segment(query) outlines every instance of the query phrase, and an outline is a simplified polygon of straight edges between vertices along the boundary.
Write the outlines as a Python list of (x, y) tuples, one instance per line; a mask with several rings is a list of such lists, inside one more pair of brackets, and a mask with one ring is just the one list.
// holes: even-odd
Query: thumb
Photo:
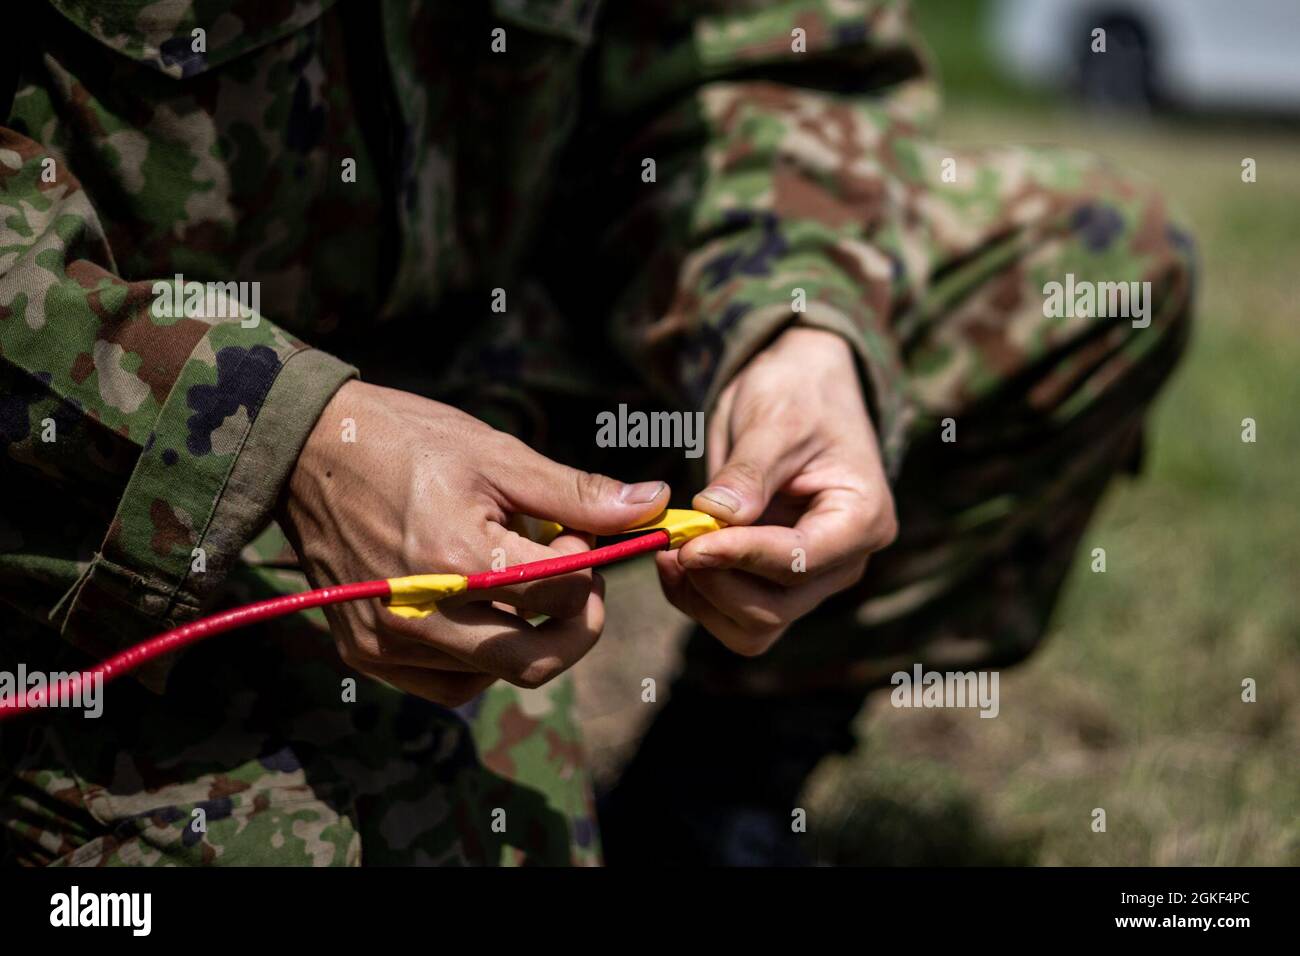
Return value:
[(748, 525), (758, 520), (777, 491), (798, 472), (800, 463), (789, 443), (773, 428), (751, 428), (734, 444), (727, 459), (706, 488), (694, 497), (693, 507), (729, 524)]
[(555, 462), (523, 446), (526, 453), (516, 467), (508, 468), (511, 479), (506, 487), (500, 482), (497, 489), (511, 508), (532, 516), (558, 522), (567, 528), (603, 535), (614, 534), (655, 517), (668, 506), (670, 489), (665, 481), (648, 481), (626, 484), (603, 475), (577, 470)]

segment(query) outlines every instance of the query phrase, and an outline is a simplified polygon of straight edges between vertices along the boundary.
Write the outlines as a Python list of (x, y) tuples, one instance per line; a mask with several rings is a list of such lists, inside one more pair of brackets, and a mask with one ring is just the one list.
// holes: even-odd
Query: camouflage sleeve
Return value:
[[(0, 129), (0, 437), (5, 453), (0, 468), (20, 480), (46, 482), (102, 516), (106, 530), (96, 554), (81, 563), (79, 578), (50, 615), (71, 641), (98, 657), (195, 615), (238, 556), (240, 549), (265, 523), (297, 453), (329, 397), (354, 370), (292, 338), (256, 313), (205, 303), (197, 319), (188, 307), (158, 308), (159, 290), (174, 280), (128, 282), (119, 277), (100, 220), (77, 179), (37, 143), (8, 129)], [(41, 580), (43, 556), (32, 555), (31, 577)]]
[(708, 409), (731, 376), (784, 326), (795, 322), (838, 332), (851, 342), (859, 356), (869, 403), (891, 474), (900, 460), (910, 409), (890, 312), (905, 296), (908, 277), (902, 259), (883, 248), (876, 238), (898, 227), (904, 184), (895, 174), (894, 138), (928, 119), (938, 102), (903, 6), (891, 0), (796, 0), (763, 4), (738, 0), (658, 0), (610, 9), (602, 34), (598, 69), (602, 117), (622, 128), (612, 167), (629, 192), (614, 205), (631, 211), (610, 233), (618, 260), (644, 262), (615, 311), (619, 344), (650, 358), (654, 375)]

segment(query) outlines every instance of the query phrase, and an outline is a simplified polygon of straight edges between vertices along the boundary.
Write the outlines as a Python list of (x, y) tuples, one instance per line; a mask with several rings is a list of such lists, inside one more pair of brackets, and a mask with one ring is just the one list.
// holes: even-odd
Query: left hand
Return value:
[(692, 540), (678, 550), (656, 556), (663, 590), (673, 605), (696, 620), (733, 651), (749, 657), (765, 652), (793, 622), (831, 595), (855, 584), (862, 577), (869, 554), (890, 545), (898, 533), (894, 508), (850, 346), (834, 333), (799, 327), (788, 329), (746, 366), (723, 390), (707, 430), (707, 462), (713, 480), (693, 501), (693, 506), (732, 526)]

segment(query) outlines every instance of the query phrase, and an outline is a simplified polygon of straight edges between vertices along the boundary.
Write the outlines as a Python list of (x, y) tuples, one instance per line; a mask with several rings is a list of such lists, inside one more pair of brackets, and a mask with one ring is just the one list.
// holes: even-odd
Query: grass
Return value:
[(936, 61), (946, 102), (974, 106), (1015, 104), (1017, 109), (1035, 112), (1051, 107), (1056, 97), (1053, 93), (1019, 87), (1003, 73), (994, 68), (988, 44), (988, 4), (974, 0), (911, 0), (911, 7), (917, 28)]

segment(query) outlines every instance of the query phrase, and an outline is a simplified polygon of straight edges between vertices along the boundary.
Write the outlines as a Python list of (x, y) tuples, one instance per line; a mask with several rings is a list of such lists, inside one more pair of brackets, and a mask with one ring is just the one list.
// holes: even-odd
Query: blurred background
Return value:
[[(1044, 647), (1028, 663), (1002, 674), (1000, 717), (982, 721), (975, 710), (896, 710), (877, 694), (859, 718), (863, 744), (853, 755), (823, 762), (805, 794), (814, 857), (831, 864), (1295, 865), (1300, 862), (1300, 313), (1300, 6), (1292, 0), (1105, 0), (1008, 0), (1001, 2), (913, 0), (913, 11), (941, 71), (945, 103), (938, 139), (960, 145), (1049, 144), (1085, 148), (1158, 185), (1199, 242), (1199, 318), (1191, 350), (1155, 410), (1145, 474), (1114, 486), (1087, 540), (1105, 541), (1109, 570), (1098, 576), (1079, 560)], [(652, 566), (643, 561), (618, 569), (610, 578), (611, 630), (578, 672), (580, 705), (599, 782), (612, 780), (651, 715), (652, 707), (632, 705), (646, 675), (668, 689), (684, 627), (657, 595)], [(1085, 54), (1094, 26), (1107, 29), (1109, 70)], [(1091, 832), (1093, 807), (1107, 809), (1107, 833)], [(1257, 703), (1242, 703), (1242, 679), (1257, 682)], [(1242, 442), (1242, 419), (1257, 422), (1257, 442)], [(1255, 160), (1257, 182), (1241, 180), (1246, 157)]]

